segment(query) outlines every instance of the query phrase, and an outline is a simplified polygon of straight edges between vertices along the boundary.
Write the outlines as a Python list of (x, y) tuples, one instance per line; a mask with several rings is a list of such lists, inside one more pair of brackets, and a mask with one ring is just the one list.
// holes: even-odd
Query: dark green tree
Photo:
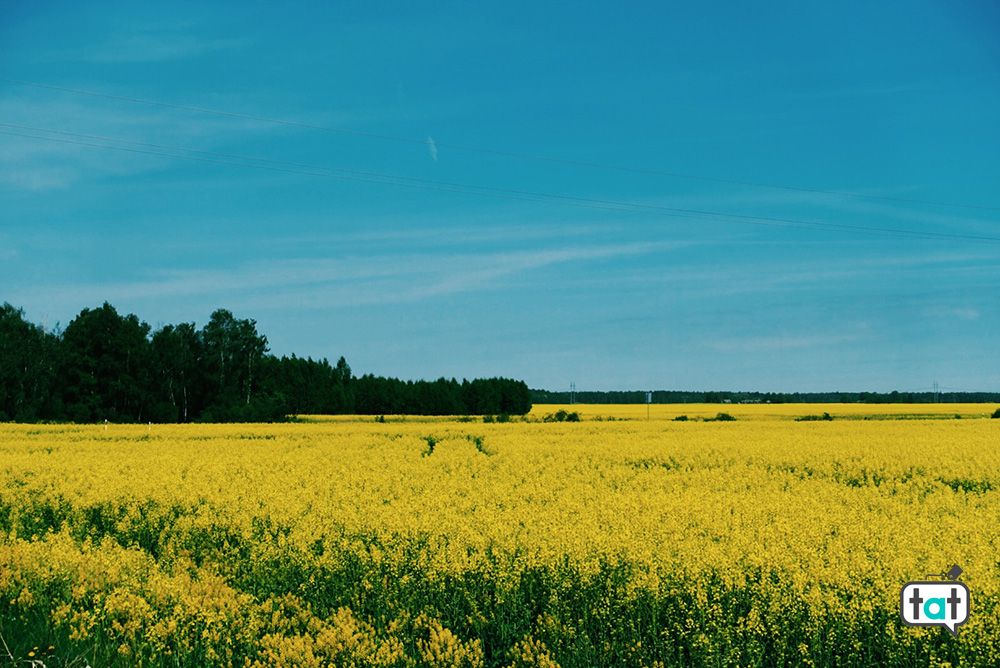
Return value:
[(310, 358), (300, 358), (294, 356), (278, 358), (266, 355), (262, 360), (261, 392), (284, 402), (290, 414), (335, 414), (348, 412), (345, 384), (339, 370), (331, 366), (326, 359), (315, 361)]
[(62, 354), (60, 379), (65, 385), (64, 401), (70, 418), (76, 421), (93, 421), (105, 419), (116, 421), (142, 421), (150, 398), (148, 392), (150, 365), (149, 326), (132, 314), (123, 317), (106, 301), (101, 308), (95, 309), (84, 309), (66, 328), (61, 341)]
[(122, 316), (107, 301), (98, 309), (84, 309), (60, 335), (49, 334), (25, 320), (23, 311), (5, 303), (0, 309), (0, 419), (98, 421), (276, 421), (293, 414), (335, 414), (339, 413), (441, 415), (456, 414), (513, 415), (529, 412), (533, 395), (523, 382), (500, 378), (465, 380), (410, 381), (366, 375), (356, 378), (343, 356), (332, 366), (329, 361), (267, 355), (267, 338), (257, 332), (255, 320), (237, 318), (225, 308), (215, 311), (201, 331), (192, 323), (163, 326), (150, 336), (150, 327), (132, 314)]
[(55, 366), (56, 340), (54, 336), (46, 333), (39, 327), (25, 320), (23, 310), (4, 303), (0, 308), (0, 419), (12, 419), (20, 421), (31, 421), (45, 417), (55, 410), (53, 393), (56, 370)]
[(249, 319), (236, 319), (229, 310), (220, 309), (213, 312), (208, 323), (201, 332), (201, 341), (204, 353), (204, 368), (208, 378), (206, 383), (216, 403), (224, 405), (240, 402), (250, 404), (253, 397), (262, 357), (268, 350), (266, 337), (257, 333), (255, 320)]
[(197, 416), (204, 405), (203, 345), (193, 322), (176, 325), (167, 325), (153, 334), (151, 342), (151, 354), (153, 374), (152, 382), (156, 401), (155, 412), (151, 419), (164, 422), (171, 421), (189, 422)]

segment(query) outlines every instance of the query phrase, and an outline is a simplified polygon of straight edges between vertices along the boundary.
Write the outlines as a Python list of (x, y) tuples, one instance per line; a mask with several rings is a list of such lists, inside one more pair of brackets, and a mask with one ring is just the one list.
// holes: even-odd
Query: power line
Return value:
[[(904, 198), (825, 189), (820, 189), (715, 177), (678, 172), (665, 171), (509, 151), (435, 141), (436, 147), (522, 159), (641, 174), (753, 187), (891, 202), (992, 211), (1000, 211), (1000, 207), (954, 202)], [(0, 82), (146, 105), (278, 125), (414, 144), (426, 145), (428, 140), (423, 140), (274, 118), (131, 97), (0, 77)]]
[[(521, 201), (630, 213), (639, 213), (669, 217), (749, 225), (845, 232), (870, 235), (919, 239), (947, 240), (974, 243), (1000, 244), (1000, 237), (991, 237), (829, 223), (691, 209), (686, 209), (580, 197), (535, 191), (509, 189), (433, 180), (254, 157), (164, 145), (11, 124), (0, 123), (0, 127), (59, 135), (73, 139), (50, 137), (0, 130), (0, 134), (37, 140), (209, 163), (378, 184)], [(120, 146), (82, 140), (86, 139), (130, 145)]]

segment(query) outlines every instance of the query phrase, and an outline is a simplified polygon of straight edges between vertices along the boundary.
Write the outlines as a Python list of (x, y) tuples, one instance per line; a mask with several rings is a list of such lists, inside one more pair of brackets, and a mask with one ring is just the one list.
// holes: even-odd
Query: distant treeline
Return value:
[[(1000, 403), (1000, 392), (901, 392), (895, 391), (886, 393), (870, 392), (833, 392), (777, 393), (716, 391), (705, 392), (658, 390), (652, 392), (652, 403), (663, 404), (704, 403), (737, 403), (746, 402), (775, 403), (867, 403), (871, 404), (890, 403)], [(637, 404), (646, 403), (647, 391), (552, 391), (531, 389), (531, 400), (533, 404), (568, 404), (572, 402), (586, 404)]]
[(121, 315), (108, 303), (97, 309), (85, 309), (61, 331), (49, 332), (25, 319), (23, 310), (4, 303), (0, 308), (0, 420), (93, 422), (107, 420), (117, 422), (271, 421), (302, 414), (381, 414), (448, 415), (526, 414), (531, 408), (530, 393), (525, 382), (501, 378), (468, 380), (406, 381), (369, 375), (355, 377), (343, 356), (334, 366), (326, 360), (269, 355), (266, 337), (257, 332), (255, 320), (236, 318), (229, 310), (219, 309), (200, 330), (192, 323), (164, 326), (154, 331), (135, 315)]

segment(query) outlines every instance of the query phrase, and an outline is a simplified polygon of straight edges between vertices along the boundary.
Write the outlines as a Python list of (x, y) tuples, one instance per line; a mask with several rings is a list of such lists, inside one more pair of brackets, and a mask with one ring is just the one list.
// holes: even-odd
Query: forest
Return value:
[[(994, 403), (1000, 401), (1000, 393), (983, 391), (899, 391), (883, 392), (861, 391), (781, 392), (739, 391), (691, 391), (657, 390), (649, 393), (652, 404), (713, 403), (847, 403), (880, 404), (898, 403), (911, 404), (936, 403)], [(531, 389), (531, 402), (539, 404), (641, 404), (647, 401), (647, 391), (554, 391)]]
[(258, 332), (255, 320), (237, 318), (227, 309), (216, 310), (201, 329), (191, 322), (164, 326), (154, 331), (134, 314), (122, 315), (106, 301), (100, 308), (82, 310), (63, 330), (51, 332), (27, 320), (23, 310), (6, 303), (0, 306), (0, 420), (78, 422), (211, 422), (282, 421), (292, 416), (321, 414), (518, 415), (531, 410), (530, 392), (525, 382), (502, 378), (466, 380), (406, 381), (369, 375), (355, 376), (343, 356), (333, 365), (328, 360), (270, 355), (266, 336)]

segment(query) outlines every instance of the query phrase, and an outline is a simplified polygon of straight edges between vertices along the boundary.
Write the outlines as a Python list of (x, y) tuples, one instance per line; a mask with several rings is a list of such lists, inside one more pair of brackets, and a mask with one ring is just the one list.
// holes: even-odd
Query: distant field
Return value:
[[(835, 418), (850, 419), (932, 419), (953, 418), (957, 415), (963, 418), (988, 418), (998, 408), (997, 404), (747, 404), (714, 404), (649, 404), (648, 409), (649, 418), (653, 420), (671, 420), (681, 416), (692, 418), (712, 418), (722, 411), (737, 418), (754, 420), (767, 419), (779, 419), (788, 420), (809, 416), (821, 416), (826, 413)], [(544, 404), (534, 406), (529, 416), (539, 418), (560, 410), (579, 412), (581, 419), (647, 419), (647, 404), (566, 404), (560, 405)]]
[[(578, 413), (581, 420), (647, 420), (672, 420), (684, 415), (692, 419), (712, 418), (722, 412), (743, 420), (791, 420), (828, 413), (831, 417), (845, 419), (920, 419), (989, 418), (1000, 404), (731, 404), (714, 404), (650, 404), (647, 411), (647, 404), (535, 404), (525, 419), (530, 421), (539, 420), (560, 410)], [(325, 416), (302, 415), (297, 418), (305, 422), (350, 422), (374, 420), (376, 416), (339, 415)], [(462, 419), (462, 416), (389, 416), (383, 416), (386, 420), (420, 422), (446, 422)], [(477, 416), (469, 419), (477, 421), (481, 419)], [(512, 416), (517, 421), (521, 416)]]
[[(346, 417), (300, 424), (144, 426), (0, 425), (0, 631), (15, 666), (42, 657), (46, 666), (571, 666), (994, 666), (1000, 663), (1000, 420), (983, 419), (995, 406), (737, 405), (675, 405), (633, 406), (537, 406), (525, 421), (498, 424), (474, 420)], [(974, 598), (972, 615), (955, 640), (944, 629), (909, 629), (898, 619), (899, 590), (905, 582), (948, 569), (958, 563)], [(584, 422), (543, 422), (559, 409), (580, 412)], [(796, 422), (793, 418), (827, 412), (833, 422)], [(724, 410), (735, 422), (702, 422)], [(948, 418), (865, 420), (869, 416)]]

